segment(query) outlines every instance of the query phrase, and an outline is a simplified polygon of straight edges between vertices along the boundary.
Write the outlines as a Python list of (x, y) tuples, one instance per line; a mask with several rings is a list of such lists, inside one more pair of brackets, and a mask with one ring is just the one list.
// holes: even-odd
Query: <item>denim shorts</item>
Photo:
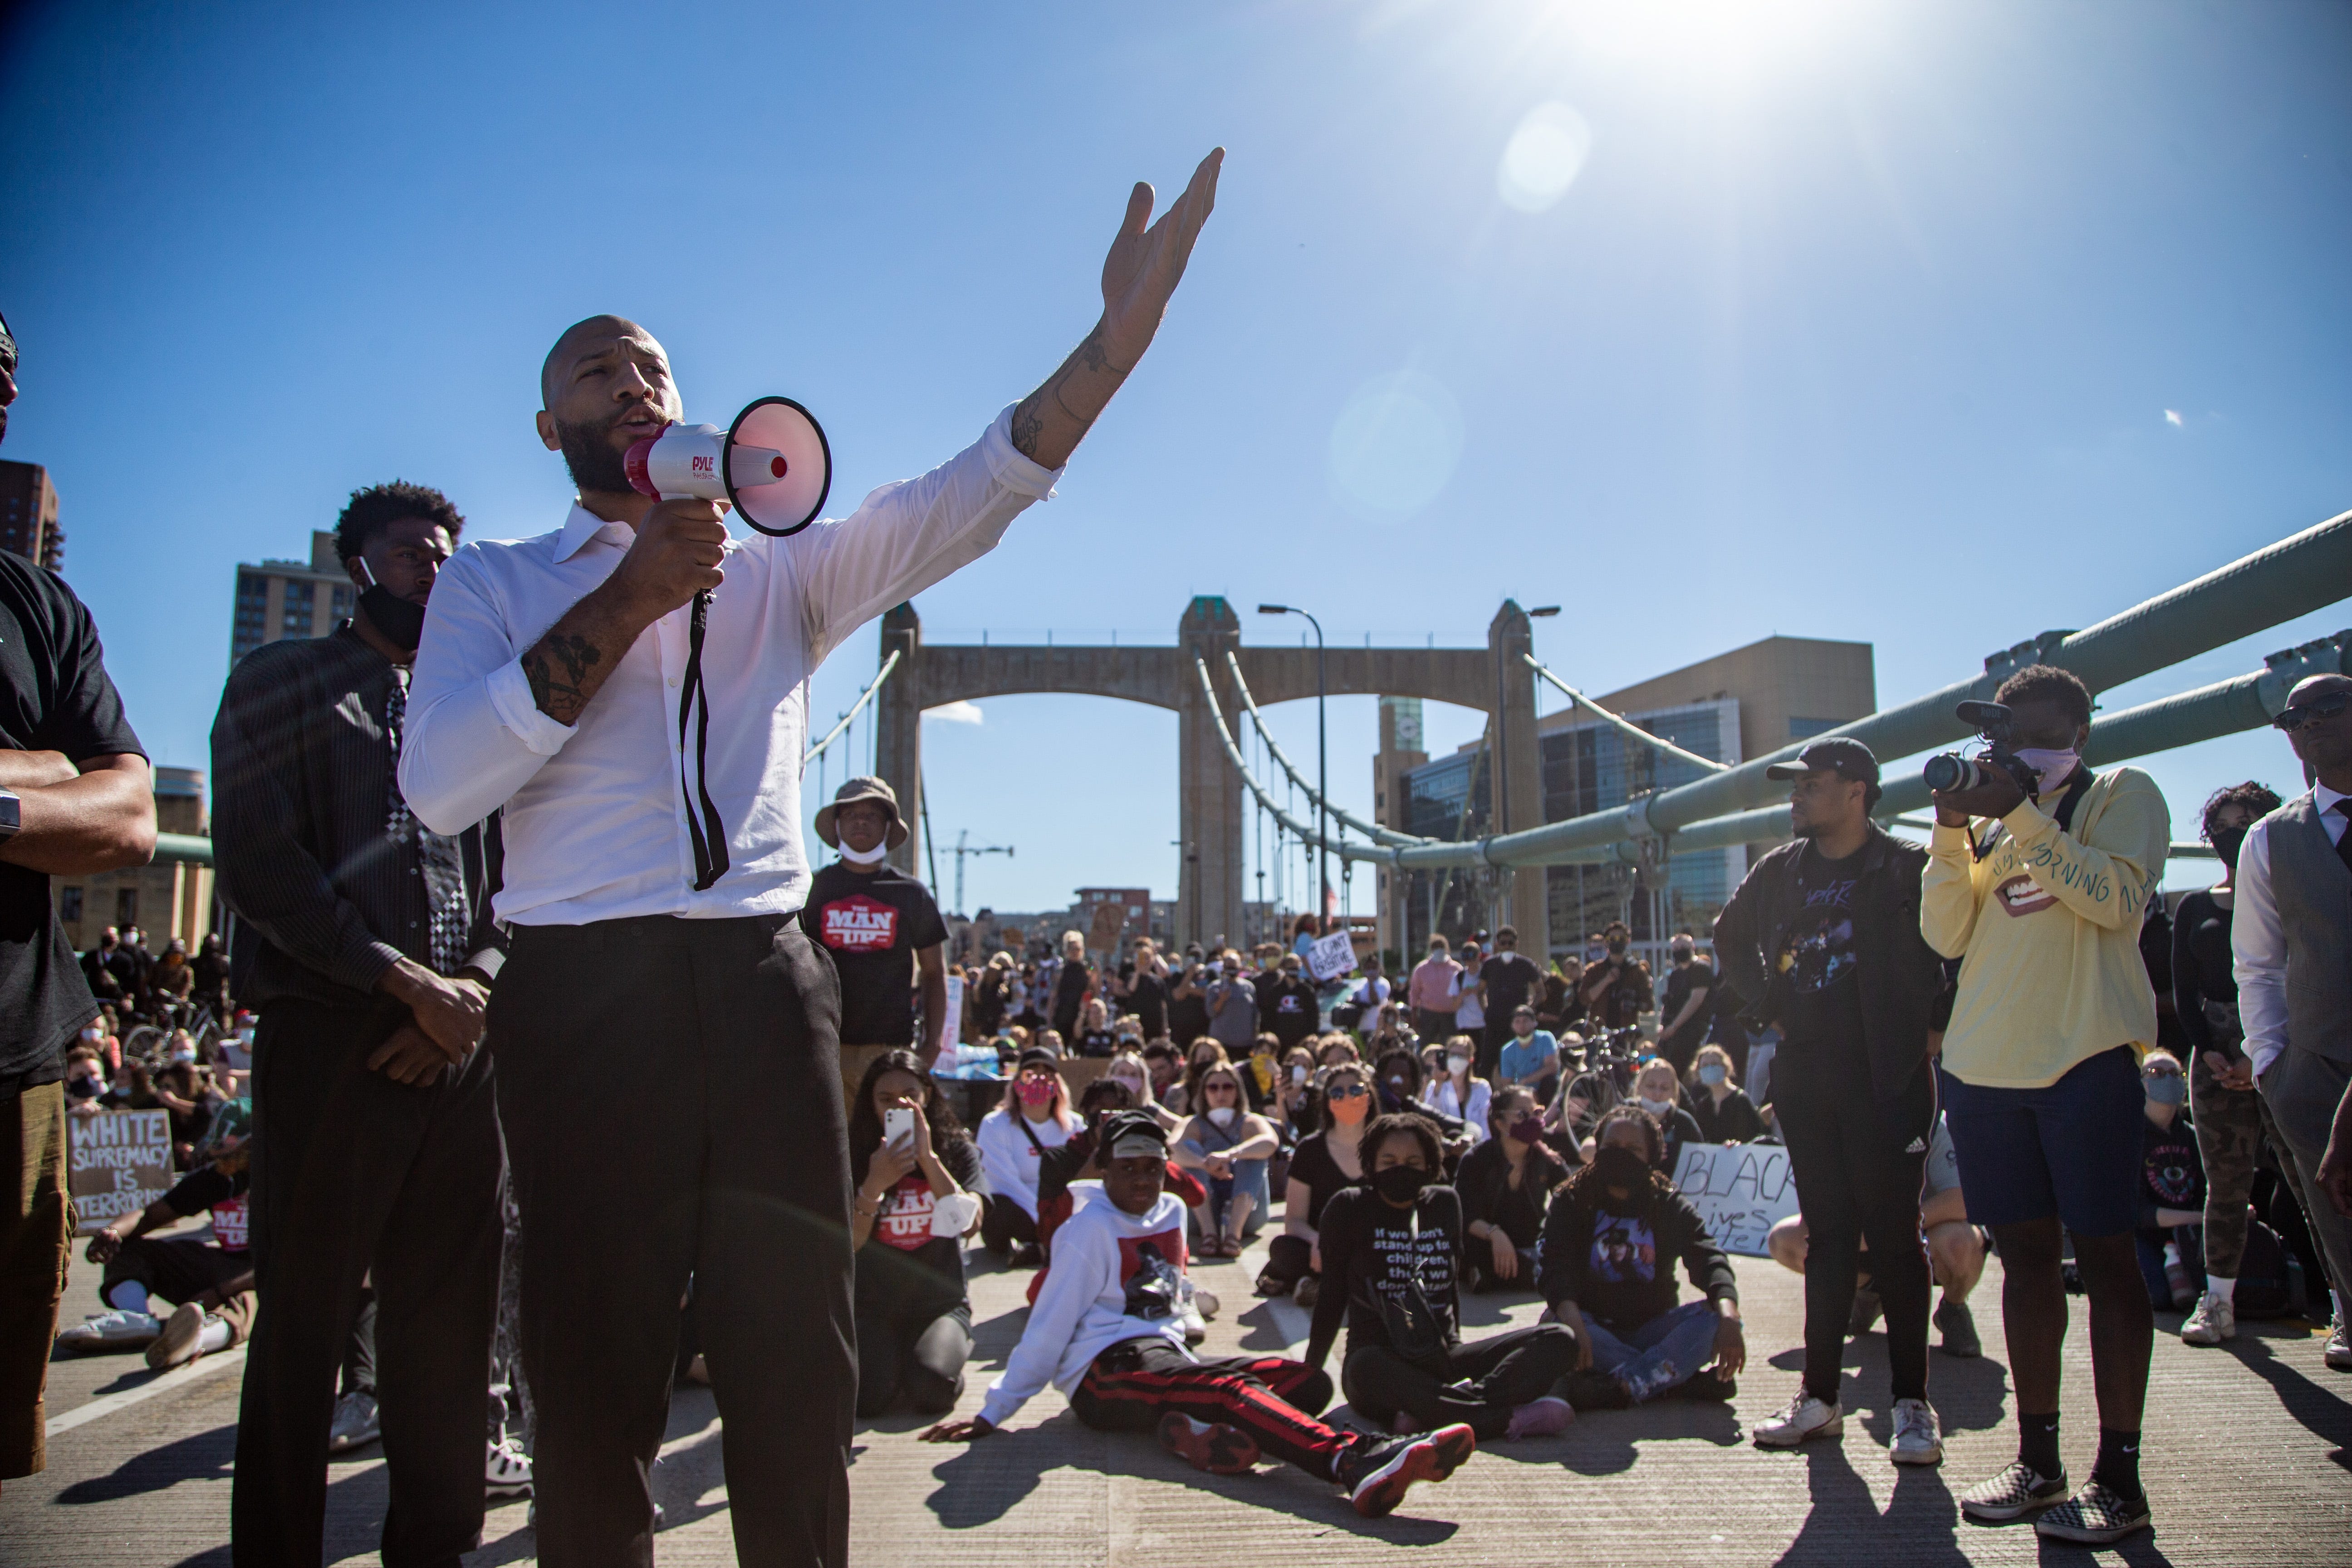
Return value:
[(1969, 1220), (1987, 1226), (2014, 1225), (2056, 1215), (2074, 1235), (2105, 1237), (2135, 1229), (2144, 1115), (2137, 1052), (2126, 1045), (2084, 1059), (2051, 1086), (2029, 1089), (1971, 1086), (1939, 1069), (1947, 1117)]

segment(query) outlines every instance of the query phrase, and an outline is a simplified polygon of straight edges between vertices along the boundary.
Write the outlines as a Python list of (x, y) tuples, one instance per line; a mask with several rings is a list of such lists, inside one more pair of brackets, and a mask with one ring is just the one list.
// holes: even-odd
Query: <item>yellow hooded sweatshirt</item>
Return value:
[(1922, 893), (1920, 926), (1927, 943), (1948, 958), (1963, 958), (1953, 1014), (1942, 1045), (1942, 1065), (1958, 1079), (1975, 1086), (2021, 1089), (2052, 1085), (2082, 1060), (2126, 1043), (2144, 1054), (2156, 1039), (2156, 999), (2137, 945), (2147, 898), (2159, 881), (2170, 837), (2169, 808), (2151, 778), (2140, 769), (2123, 767), (2095, 778), (2076, 805), (2071, 834), (2030, 800), (2001, 819), (1999, 842), (1980, 861), (1971, 852), (1990, 824), (1934, 827)]

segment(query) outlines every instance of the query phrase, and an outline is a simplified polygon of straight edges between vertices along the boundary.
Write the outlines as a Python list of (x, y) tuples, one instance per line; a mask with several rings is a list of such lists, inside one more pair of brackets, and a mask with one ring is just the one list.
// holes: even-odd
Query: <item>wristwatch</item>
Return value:
[(13, 837), (21, 828), (21, 799), (16, 793), (0, 787), (0, 839)]

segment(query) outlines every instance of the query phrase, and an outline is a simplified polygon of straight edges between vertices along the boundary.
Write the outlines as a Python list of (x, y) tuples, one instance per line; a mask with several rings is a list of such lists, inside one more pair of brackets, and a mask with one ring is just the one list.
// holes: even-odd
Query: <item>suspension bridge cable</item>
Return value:
[(868, 684), (853, 706), (824, 737), (803, 754), (803, 768), (824, 753), (846, 729), (871, 700), (899, 662), (903, 650), (894, 649), (884, 660), (872, 682)]
[(1533, 671), (1570, 700), (1578, 707), (1583, 708), (1630, 739), (1713, 773), (1728, 771), (1730, 764), (1700, 756), (1643, 729), (1607, 709), (1569, 685), (1533, 657), (1523, 653), (1520, 657)]
[(1378, 843), (1406, 845), (1428, 841), (1365, 821), (1324, 800), (1287, 757), (1271, 735), (1244, 677), (1236, 655), (1229, 648), (1225, 657), (1238, 692), (1261, 742), (1276, 763), (1313, 805), (1318, 805), (1345, 827), (1351, 827)]

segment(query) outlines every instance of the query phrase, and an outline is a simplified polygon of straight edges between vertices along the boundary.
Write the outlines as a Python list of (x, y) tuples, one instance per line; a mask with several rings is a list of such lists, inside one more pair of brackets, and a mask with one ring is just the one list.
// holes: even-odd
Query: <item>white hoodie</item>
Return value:
[(1172, 1298), (1187, 1261), (1184, 1205), (1173, 1194), (1163, 1193), (1149, 1214), (1138, 1216), (1106, 1200), (1085, 1202), (1054, 1235), (1050, 1267), (1003, 1377), (992, 1385), (980, 1418), (1000, 1427), (1049, 1382), (1067, 1394), (1075, 1389), (1097, 1354), (1129, 1340), (1157, 1337), (1185, 1352), (1182, 1326), (1140, 1289), (1156, 1282)]

